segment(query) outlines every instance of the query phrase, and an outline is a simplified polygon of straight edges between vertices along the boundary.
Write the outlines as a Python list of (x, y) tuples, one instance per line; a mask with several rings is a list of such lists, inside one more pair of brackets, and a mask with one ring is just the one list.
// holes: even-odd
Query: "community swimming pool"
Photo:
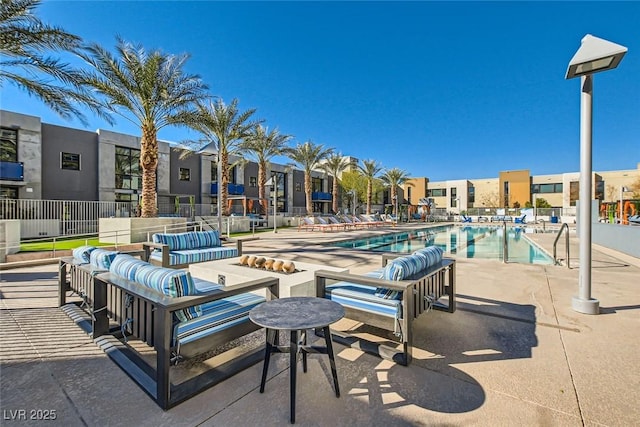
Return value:
[[(378, 252), (410, 253), (418, 249), (430, 246), (439, 246), (446, 252), (455, 254), (459, 257), (503, 260), (503, 237), (504, 229), (498, 226), (468, 227), (449, 225), (446, 226), (434, 227), (361, 239), (357, 239), (333, 243), (332, 246)], [(526, 229), (519, 227), (512, 227), (507, 229), (508, 261), (538, 264), (554, 264), (553, 259), (524, 236)]]

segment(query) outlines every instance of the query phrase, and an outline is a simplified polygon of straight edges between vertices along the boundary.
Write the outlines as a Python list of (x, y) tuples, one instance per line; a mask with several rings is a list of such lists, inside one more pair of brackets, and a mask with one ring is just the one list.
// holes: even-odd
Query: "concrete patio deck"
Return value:
[[(407, 368), (336, 344), (341, 398), (333, 396), (327, 357), (310, 355), (309, 372), (298, 374), (297, 424), (307, 426), (382, 426), (429, 425), (636, 426), (640, 419), (640, 260), (596, 246), (593, 252), (592, 295), (600, 300), (601, 314), (594, 317), (573, 312), (570, 298), (578, 292), (578, 238), (571, 236), (571, 268), (459, 258), (457, 264), (458, 309), (455, 313), (431, 312), (416, 321), (414, 363)], [(256, 365), (165, 413), (79, 329), (56, 305), (56, 264), (3, 270), (0, 285), (0, 419), (2, 425), (121, 426), (269, 426), (288, 425), (289, 401), (288, 355), (274, 355), (265, 394), (258, 393), (262, 364)], [(347, 268), (358, 274), (380, 265), (380, 254), (350, 251), (321, 245), (324, 241), (368, 232), (306, 233), (284, 228), (244, 245), (245, 252)], [(534, 234), (529, 236), (550, 252), (554, 234)], [(44, 421), (37, 419), (53, 413), (56, 420)]]

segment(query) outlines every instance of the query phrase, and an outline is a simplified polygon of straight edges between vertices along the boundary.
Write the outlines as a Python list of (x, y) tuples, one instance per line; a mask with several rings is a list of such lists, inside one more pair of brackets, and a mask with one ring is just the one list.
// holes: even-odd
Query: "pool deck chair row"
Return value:
[[(433, 309), (454, 313), (456, 307), (455, 286), (455, 259), (442, 259), (442, 249), (435, 247), (429, 247), (406, 256), (383, 254), (382, 261), (383, 268), (363, 275), (318, 271), (315, 274), (316, 296), (333, 300), (344, 306), (347, 318), (394, 333), (394, 341), (388, 344), (369, 341), (346, 332), (332, 331), (335, 341), (395, 362), (402, 365), (409, 365), (412, 359), (413, 337), (412, 323), (415, 319)], [(401, 345), (398, 350), (398, 341)]]

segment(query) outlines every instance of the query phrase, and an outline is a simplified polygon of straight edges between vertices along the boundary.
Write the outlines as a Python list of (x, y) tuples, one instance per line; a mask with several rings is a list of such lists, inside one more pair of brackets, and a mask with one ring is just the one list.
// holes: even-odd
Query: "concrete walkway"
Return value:
[[(460, 258), (457, 263), (458, 309), (454, 314), (435, 312), (420, 317), (415, 324), (416, 346), (413, 365), (404, 367), (337, 345), (337, 358), (341, 397), (334, 397), (327, 356), (310, 356), (309, 373), (298, 375), (297, 424), (308, 426), (361, 426), (448, 425), (513, 426), (585, 425), (634, 426), (640, 419), (640, 260), (594, 246), (593, 259), (593, 296), (600, 300), (601, 314), (594, 317), (573, 312), (570, 298), (578, 292), (578, 238), (571, 236), (571, 268)], [(83, 426), (276, 426), (289, 424), (288, 355), (275, 355), (265, 393), (259, 394), (260, 363), (164, 413), (56, 306), (56, 264), (2, 271), (0, 287), (0, 374), (1, 378), (0, 419), (3, 426), (43, 425), (42, 418), (55, 418), (44, 425)], [(348, 268), (355, 273), (365, 272), (380, 265), (380, 255), (342, 250), (321, 244), (339, 237), (354, 237), (357, 233), (303, 233), (288, 229), (260, 235), (260, 240), (244, 244), (245, 252)], [(550, 252), (554, 235), (534, 234), (529, 236)]]

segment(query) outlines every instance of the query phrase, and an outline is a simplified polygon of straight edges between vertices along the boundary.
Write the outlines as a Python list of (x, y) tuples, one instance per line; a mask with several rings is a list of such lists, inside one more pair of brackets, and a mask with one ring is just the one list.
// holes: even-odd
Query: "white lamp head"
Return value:
[(582, 39), (580, 47), (571, 60), (565, 78), (569, 79), (612, 69), (616, 68), (628, 50), (626, 47), (608, 41), (588, 34)]

